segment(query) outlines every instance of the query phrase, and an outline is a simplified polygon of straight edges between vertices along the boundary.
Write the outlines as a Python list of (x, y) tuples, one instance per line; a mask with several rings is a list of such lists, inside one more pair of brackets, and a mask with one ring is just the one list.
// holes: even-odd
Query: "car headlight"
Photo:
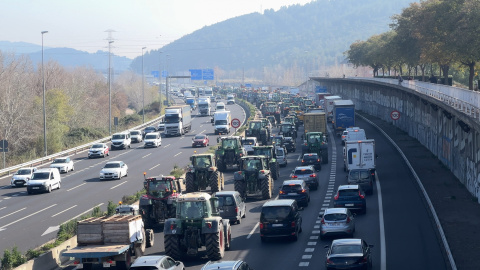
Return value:
[(47, 181), (46, 181), (42, 183), (42, 185), (47, 186), (48, 185)]

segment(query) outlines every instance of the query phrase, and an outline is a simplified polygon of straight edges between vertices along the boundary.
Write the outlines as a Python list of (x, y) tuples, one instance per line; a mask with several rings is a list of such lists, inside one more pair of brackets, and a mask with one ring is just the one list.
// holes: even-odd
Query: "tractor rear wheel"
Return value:
[(270, 175), (269, 175), (263, 179), (262, 180), (262, 195), (263, 199), (271, 199), (272, 197), (272, 181)]
[(211, 260), (219, 260), (223, 258), (225, 250), (225, 241), (224, 230), (223, 226), (219, 226), (219, 231), (215, 233), (213, 233), (205, 234), (205, 243), (207, 255), (210, 261)]
[(240, 193), (240, 196), (245, 199), (246, 197), (246, 192), (245, 181), (235, 181), (234, 184), (234, 190)]
[(230, 224), (228, 220), (227, 220), (223, 222), (225, 223), (224, 224), (225, 246), (225, 250), (230, 250), (231, 244), (231, 228)]
[(277, 167), (278, 163), (270, 163), (270, 169), (273, 180), (277, 180), (279, 175), (279, 171)]
[(146, 247), (148, 248), (153, 246), (154, 244), (154, 233), (152, 229), (147, 229), (146, 232)]
[(186, 192), (188, 193), (198, 191), (198, 188), (196, 184), (195, 183), (195, 175), (194, 177), (193, 173), (188, 173), (187, 172), (185, 181), (186, 187)]
[(165, 235), (164, 238), (164, 242), (165, 254), (175, 259), (176, 260), (180, 260), (182, 256), (181, 252), (180, 245), (179, 237), (176, 235)]
[(218, 171), (216, 171), (211, 173), (210, 178), (209, 180), (212, 193), (213, 193), (217, 192), (221, 190), (221, 185), (222, 187), (220, 180), (221, 182), (220, 172)]

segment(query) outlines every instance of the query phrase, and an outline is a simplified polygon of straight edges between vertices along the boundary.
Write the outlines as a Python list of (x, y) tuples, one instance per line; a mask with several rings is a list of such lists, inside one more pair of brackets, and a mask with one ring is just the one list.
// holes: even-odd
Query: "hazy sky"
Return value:
[(163, 0), (0, 0), (1, 22), (0, 40), (16, 42), (20, 41), (37, 44), (41, 44), (41, 31), (49, 31), (44, 37), (44, 47), (67, 47), (90, 52), (108, 49), (107, 30), (113, 30), (112, 35), (114, 40), (112, 52), (118, 55), (126, 56), (130, 58), (141, 55), (141, 47), (147, 47), (146, 51), (159, 48), (183, 36), (203, 27), (234, 17), (254, 12), (262, 12), (266, 9), (278, 10), (280, 7), (311, 2), (312, 0), (173, 0), (167, 1)]

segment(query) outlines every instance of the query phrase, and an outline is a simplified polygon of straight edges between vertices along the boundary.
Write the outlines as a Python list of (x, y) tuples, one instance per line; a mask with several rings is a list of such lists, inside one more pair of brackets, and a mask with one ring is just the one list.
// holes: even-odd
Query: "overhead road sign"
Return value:
[(163, 70), (162, 73), (162, 78), (164, 78), (168, 77), (168, 71)]
[(200, 69), (191, 69), (189, 70), (191, 74), (191, 80), (203, 80), (202, 77), (202, 70)]
[(151, 76), (152, 74), (154, 78), (158, 78), (159, 76), (159, 71), (151, 71)]
[(203, 69), (203, 80), (214, 80), (214, 70), (212, 69)]

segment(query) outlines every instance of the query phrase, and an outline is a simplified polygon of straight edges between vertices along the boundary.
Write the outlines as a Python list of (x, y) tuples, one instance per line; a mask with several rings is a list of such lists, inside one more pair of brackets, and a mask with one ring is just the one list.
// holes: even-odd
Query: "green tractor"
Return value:
[(265, 145), (268, 143), (269, 137), (268, 130), (262, 126), (264, 126), (264, 124), (262, 120), (251, 120), (248, 124), (248, 128), (245, 132), (246, 137), (256, 137), (258, 141)]
[(321, 157), (323, 165), (328, 163), (328, 145), (326, 137), (322, 132), (307, 132), (305, 135), (304, 140), (304, 144), (302, 147), (302, 155), (305, 153), (316, 153)]
[(288, 122), (283, 122), (279, 127), (279, 135), (283, 135), (285, 137), (292, 137), (294, 141), (297, 139), (297, 131), (295, 128), (295, 126)]
[(191, 165), (188, 167), (185, 179), (186, 191), (188, 193), (203, 190), (210, 186), (212, 192), (214, 193), (224, 189), (224, 178), (223, 174), (217, 169), (215, 156), (212, 154), (195, 154), (190, 157)]
[(190, 256), (198, 256), (200, 248), (205, 247), (207, 256), (209, 260), (219, 260), (223, 258), (225, 251), (230, 249), (231, 235), (231, 227), (228, 219), (223, 219), (220, 215), (218, 209), (218, 198), (212, 196), (207, 193), (201, 192), (194, 192), (179, 196), (177, 200), (176, 217), (168, 219), (164, 225), (164, 242), (165, 254), (177, 260), (182, 259), (185, 255)]
[(240, 161), (240, 158), (246, 155), (246, 152), (241, 142), (242, 137), (238, 136), (230, 136), (226, 137), (218, 137), (216, 142), (220, 144), (215, 152), (215, 158), (218, 169), (222, 172), (226, 171), (227, 166), (239, 165)]
[(256, 156), (249, 156), (241, 158), (241, 170), (234, 173), (234, 187), (235, 191), (239, 192), (242, 198), (246, 199), (248, 195), (249, 196), (256, 196), (261, 195), (263, 199), (271, 199), (273, 192), (273, 183), (268, 164), (268, 158), (264, 156)]
[(276, 157), (275, 149), (273, 145), (267, 145), (269, 146), (263, 145), (265, 146), (254, 146), (253, 148), (254, 152), (253, 155), (261, 155), (266, 157), (267, 158), (268, 166), (269, 169), (273, 180), (277, 180), (279, 177), (279, 165), (277, 160)]

